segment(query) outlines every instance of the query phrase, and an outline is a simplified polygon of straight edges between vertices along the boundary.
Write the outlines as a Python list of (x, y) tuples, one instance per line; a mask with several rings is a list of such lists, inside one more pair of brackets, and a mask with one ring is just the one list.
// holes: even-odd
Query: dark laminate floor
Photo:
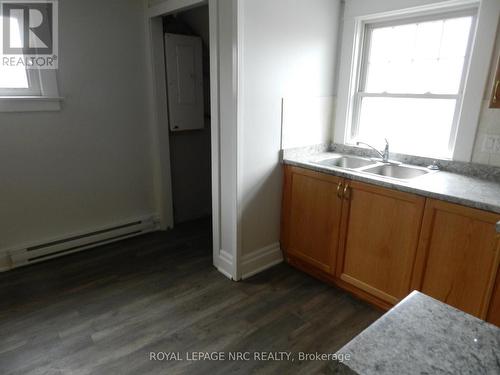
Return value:
[(294, 373), (308, 374), (326, 371), (326, 362), (310, 362), (245, 361), (237, 362), (154, 362), (149, 360), (150, 351), (178, 352), (195, 351), (251, 351), (334, 352), (381, 315), (378, 311), (338, 290), (327, 286), (283, 264), (277, 266), (243, 282), (235, 283), (227, 279), (212, 267), (208, 222), (200, 221), (181, 226), (169, 233), (155, 233), (9, 272), (0, 274), (0, 374), (145, 374)]

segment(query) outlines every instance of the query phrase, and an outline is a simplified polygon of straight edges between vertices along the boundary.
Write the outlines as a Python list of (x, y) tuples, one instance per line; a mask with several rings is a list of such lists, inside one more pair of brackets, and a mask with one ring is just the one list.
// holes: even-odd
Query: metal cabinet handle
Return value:
[(339, 182), (337, 188), (337, 197), (340, 199), (342, 199), (341, 189), (342, 187), (342, 182)]
[(351, 199), (350, 198), (350, 194), (347, 194), (349, 190), (349, 184), (345, 184), (347, 185), (344, 188), (343, 193), (343, 197), (347, 200)]

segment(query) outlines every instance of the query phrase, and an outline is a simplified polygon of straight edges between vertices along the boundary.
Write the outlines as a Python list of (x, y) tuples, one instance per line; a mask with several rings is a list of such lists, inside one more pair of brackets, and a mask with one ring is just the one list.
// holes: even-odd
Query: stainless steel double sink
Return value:
[(313, 162), (323, 166), (346, 169), (392, 179), (403, 180), (409, 180), (435, 172), (426, 168), (398, 163), (394, 162), (384, 163), (371, 159), (353, 156), (338, 155), (338, 156)]

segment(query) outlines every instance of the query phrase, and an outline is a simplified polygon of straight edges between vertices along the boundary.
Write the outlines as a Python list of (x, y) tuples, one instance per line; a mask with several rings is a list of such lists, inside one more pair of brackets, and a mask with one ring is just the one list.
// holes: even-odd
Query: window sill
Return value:
[(52, 111), (61, 111), (61, 103), (63, 99), (62, 97), (53, 97), (31, 96), (0, 96), (0, 112), (29, 112)]

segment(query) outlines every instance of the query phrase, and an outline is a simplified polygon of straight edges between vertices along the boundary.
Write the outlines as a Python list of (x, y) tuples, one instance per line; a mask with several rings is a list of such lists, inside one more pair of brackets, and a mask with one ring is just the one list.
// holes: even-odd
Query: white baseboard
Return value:
[(233, 266), (233, 255), (224, 250), (220, 250), (218, 258), (215, 254), (214, 259), (214, 264), (219, 272), (220, 272), (225, 276), (230, 279), (233, 280), (234, 278), (232, 274)]
[(279, 242), (278, 242), (262, 248), (261, 248), (243, 256), (241, 264), (241, 278), (244, 279), (248, 278), (283, 261), (283, 255), (280, 246)]

